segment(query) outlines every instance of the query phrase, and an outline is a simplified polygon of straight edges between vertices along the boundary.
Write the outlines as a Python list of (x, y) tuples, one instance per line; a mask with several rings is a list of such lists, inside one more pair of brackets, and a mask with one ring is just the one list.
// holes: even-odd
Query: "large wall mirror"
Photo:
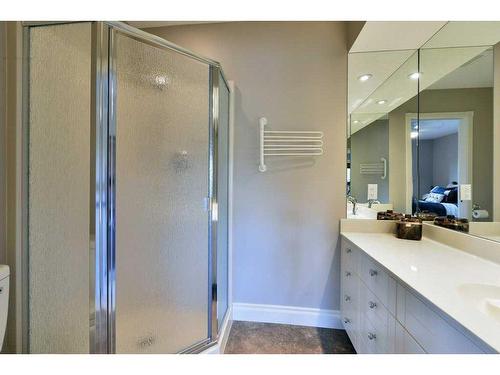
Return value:
[(451, 216), (469, 219), (469, 234), (500, 241), (500, 22), (448, 22), (416, 50), (382, 51), (349, 54), (349, 92), (347, 200), (347, 218), (376, 218), (376, 212), (388, 209), (409, 214), (415, 214), (423, 211), (440, 216)]
[(494, 207), (500, 195), (500, 185), (494, 183), (500, 163), (497, 153), (500, 149), (500, 144), (494, 140), (500, 130), (498, 94), (495, 101), (495, 91), (499, 87), (500, 67), (499, 62), (500, 22), (449, 22), (420, 48), (420, 75), (418, 141), (418, 164), (419, 173), (418, 200), (418, 209), (436, 213), (440, 216), (451, 215), (469, 220), (469, 233), (500, 241), (500, 212)]
[(418, 77), (418, 50), (397, 50), (389, 51), (350, 53), (348, 59), (348, 99), (349, 117), (348, 121), (347, 210), (347, 218), (376, 218), (377, 211), (388, 209), (411, 213), (412, 185), (406, 183), (408, 177), (406, 173), (406, 153), (411, 158), (411, 142), (405, 143), (405, 112), (417, 113)]

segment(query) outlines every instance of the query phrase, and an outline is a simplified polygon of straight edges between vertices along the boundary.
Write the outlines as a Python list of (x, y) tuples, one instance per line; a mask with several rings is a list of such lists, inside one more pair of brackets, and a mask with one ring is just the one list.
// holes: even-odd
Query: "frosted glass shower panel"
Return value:
[(174, 51), (143, 42), (117, 32), (115, 36), (116, 88), (116, 353), (175, 353), (208, 339), (208, 215), (205, 199), (208, 195), (209, 115), (209, 69), (207, 65)]
[(89, 353), (89, 257), (90, 239), (89, 233), (90, 211), (90, 159), (91, 139), (90, 130), (91, 108), (91, 23), (86, 23), (32, 27), (29, 31), (29, 131), (28, 224), (29, 278), (29, 350), (33, 353)]

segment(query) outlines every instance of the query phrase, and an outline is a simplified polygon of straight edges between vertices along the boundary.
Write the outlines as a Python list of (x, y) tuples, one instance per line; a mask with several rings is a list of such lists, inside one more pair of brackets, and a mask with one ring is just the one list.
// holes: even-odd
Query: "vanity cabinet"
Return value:
[(341, 311), (343, 324), (355, 348), (358, 353), (416, 353), (484, 353), (485, 351), (478, 339), (469, 334), (455, 322), (446, 317), (427, 301), (422, 299), (412, 290), (401, 283), (386, 269), (376, 262), (363, 251), (346, 239), (342, 237), (341, 254)]
[(342, 291), (341, 296), (341, 311), (343, 312), (342, 319), (343, 324), (355, 348), (358, 344), (359, 331), (361, 327), (359, 318), (360, 300), (359, 302), (360, 292), (359, 279), (357, 275), (358, 257), (358, 252), (355, 248), (349, 247), (344, 247), (342, 250), (341, 263), (341, 274), (342, 272), (341, 287)]

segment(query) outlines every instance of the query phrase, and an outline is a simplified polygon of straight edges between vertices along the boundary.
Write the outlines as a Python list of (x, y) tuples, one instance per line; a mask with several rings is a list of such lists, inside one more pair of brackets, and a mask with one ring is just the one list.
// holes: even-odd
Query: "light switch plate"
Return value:
[(471, 188), (471, 184), (461, 184), (460, 187), (460, 200), (463, 201), (470, 201), (472, 198)]
[(372, 199), (376, 200), (378, 195), (378, 184), (368, 184), (368, 190), (367, 192), (368, 200)]

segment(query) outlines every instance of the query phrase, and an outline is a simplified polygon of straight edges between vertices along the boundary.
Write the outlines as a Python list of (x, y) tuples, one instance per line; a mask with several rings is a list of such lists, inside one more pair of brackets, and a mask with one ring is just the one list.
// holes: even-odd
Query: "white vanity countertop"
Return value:
[[(500, 265), (490, 261), (424, 237), (421, 241), (415, 241), (398, 239), (392, 233), (362, 233), (345, 231), (340, 234), (357, 246), (406, 284), (498, 352), (500, 352), (500, 296)], [(487, 300), (499, 305), (491, 307), (488, 313)], [(464, 289), (463, 284), (469, 284)], [(472, 287), (472, 298), (470, 291)]]

